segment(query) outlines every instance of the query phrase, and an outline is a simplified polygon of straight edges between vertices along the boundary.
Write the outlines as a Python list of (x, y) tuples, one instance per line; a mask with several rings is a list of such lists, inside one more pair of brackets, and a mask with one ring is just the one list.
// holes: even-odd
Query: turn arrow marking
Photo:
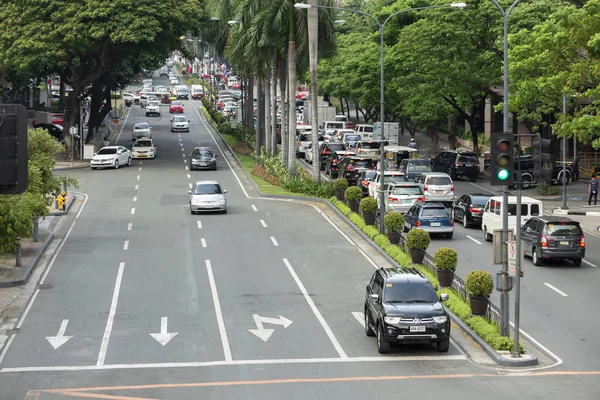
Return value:
[(65, 318), (62, 322), (58, 332), (56, 336), (45, 337), (51, 345), (55, 350), (57, 349), (63, 345), (73, 337), (74, 336), (64, 336), (69, 320)]
[(271, 324), (280, 325), (286, 328), (294, 322), (282, 316), (278, 318), (262, 317), (257, 314), (253, 314), (253, 316), (257, 329), (249, 329), (248, 332), (252, 333), (258, 337), (265, 342), (267, 342), (273, 333), (275, 329), (265, 329), (262, 323), (267, 323)]
[(164, 346), (179, 333), (176, 332), (170, 333), (167, 332), (167, 326), (168, 322), (167, 317), (161, 317), (161, 332), (159, 333), (151, 333), (150, 335), (158, 342), (163, 346)]

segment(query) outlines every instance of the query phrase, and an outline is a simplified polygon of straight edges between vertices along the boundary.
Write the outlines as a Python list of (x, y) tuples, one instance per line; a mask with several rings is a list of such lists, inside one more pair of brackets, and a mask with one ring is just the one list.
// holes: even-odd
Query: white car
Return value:
[(157, 146), (154, 144), (152, 139), (139, 139), (134, 142), (131, 151), (133, 159), (140, 158), (150, 158), (155, 159), (157, 151)]
[(131, 152), (123, 146), (107, 146), (102, 148), (96, 153), (94, 155), (90, 162), (90, 166), (92, 170), (99, 168), (113, 168), (118, 169), (122, 165), (131, 165), (131, 159), (132, 161)]
[[(304, 153), (305, 155), (305, 159), (307, 163), (311, 164), (313, 163), (313, 159), (312, 142), (311, 142), (307, 148)], [(324, 138), (324, 137), (320, 135), (317, 148), (320, 148), (323, 143), (325, 143)]]
[(191, 214), (202, 211), (220, 211), (223, 213), (227, 213), (227, 203), (225, 194), (229, 191), (223, 190), (219, 182), (212, 180), (206, 180), (204, 181), (197, 181), (193, 186), (192, 190), (188, 191), (189, 197), (190, 210)]
[(179, 78), (173, 77), (172, 76), (169, 80), (169, 83), (172, 85), (176, 85), (180, 83), (178, 79)]
[[(386, 170), (384, 173), (384, 184), (393, 182), (398, 183), (408, 183), (408, 179), (404, 173), (398, 171), (394, 171)], [(369, 192), (369, 196), (374, 197), (378, 196), (380, 192), (380, 187), (381, 175), (379, 169), (375, 175), (373, 179), (369, 184), (368, 190)]]
[(141, 122), (135, 124), (132, 131), (132, 140), (134, 141), (141, 138), (152, 138), (152, 134), (151, 130), (152, 128), (149, 124), (148, 122)]
[(186, 116), (182, 115), (176, 115), (178, 116), (173, 116), (170, 121), (171, 127), (171, 132), (181, 131), (188, 132), (189, 132), (189, 122)]
[(149, 101), (146, 107), (146, 116), (150, 116), (152, 115), (159, 116), (161, 115), (160, 108), (160, 103), (157, 101)]

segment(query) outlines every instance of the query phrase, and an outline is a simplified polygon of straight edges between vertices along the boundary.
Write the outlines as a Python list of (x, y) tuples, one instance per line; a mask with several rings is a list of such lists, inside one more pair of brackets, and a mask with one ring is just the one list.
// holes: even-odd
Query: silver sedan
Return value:
[(225, 194), (229, 191), (222, 189), (221, 185), (216, 180), (207, 180), (203, 181), (197, 181), (193, 186), (191, 191), (188, 191), (189, 197), (190, 212), (192, 214), (203, 211), (219, 211), (223, 213), (227, 213), (227, 203)]

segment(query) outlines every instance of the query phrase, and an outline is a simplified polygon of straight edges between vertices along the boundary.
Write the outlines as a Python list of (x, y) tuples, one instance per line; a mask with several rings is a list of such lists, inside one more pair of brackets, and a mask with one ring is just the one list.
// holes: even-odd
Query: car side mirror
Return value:
[(448, 300), (449, 299), (449, 295), (446, 293), (442, 293), (440, 296), (440, 300), (443, 302)]
[(379, 299), (379, 295), (377, 294), (373, 294), (375, 293), (369, 295), (369, 297), (373, 300), (378, 301)]
[(98, 155), (96, 154), (98, 153), (94, 153), (94, 156)]
[(215, 153), (214, 158), (217, 158), (218, 156), (218, 154), (216, 154)]
[(189, 193), (191, 196), (192, 192), (193, 191), (188, 191), (188, 195)]
[(224, 190), (223, 193), (228, 193), (228, 190)]

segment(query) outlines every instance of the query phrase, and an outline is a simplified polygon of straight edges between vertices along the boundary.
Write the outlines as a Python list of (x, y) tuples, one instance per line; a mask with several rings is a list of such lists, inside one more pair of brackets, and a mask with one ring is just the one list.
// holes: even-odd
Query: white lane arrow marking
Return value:
[(63, 345), (73, 337), (74, 336), (64, 336), (69, 320), (65, 318), (62, 322), (58, 332), (56, 336), (45, 337), (51, 345), (55, 350), (57, 349)]
[(271, 324), (280, 325), (286, 328), (294, 322), (280, 315), (279, 318), (262, 317), (257, 314), (253, 314), (253, 316), (257, 329), (249, 329), (248, 331), (252, 333), (261, 339), (265, 342), (270, 338), (274, 331), (274, 329), (265, 329), (262, 323), (267, 323)]
[(170, 333), (167, 332), (167, 326), (168, 322), (167, 317), (161, 317), (161, 332), (159, 333), (154, 333), (150, 334), (153, 338), (159, 342), (162, 346), (164, 346), (179, 333), (176, 332)]

